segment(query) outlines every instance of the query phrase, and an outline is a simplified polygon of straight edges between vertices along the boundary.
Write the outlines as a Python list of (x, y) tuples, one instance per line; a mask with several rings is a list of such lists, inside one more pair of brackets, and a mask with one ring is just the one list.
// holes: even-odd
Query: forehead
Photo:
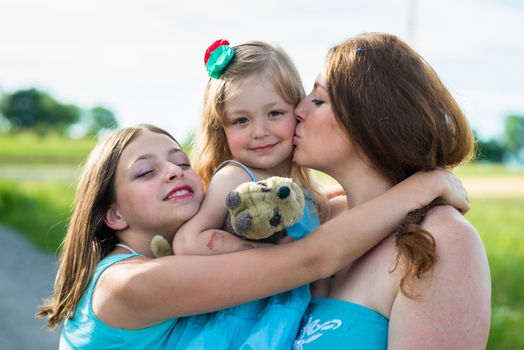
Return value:
[(327, 92), (327, 84), (326, 79), (324, 73), (319, 73), (316, 78), (315, 81), (314, 85), (316, 89), (321, 90), (323, 90)]
[(278, 102), (283, 100), (283, 99), (278, 90), (270, 80), (258, 74), (257, 75), (253, 75), (232, 83), (227, 96), (226, 108), (230, 107), (231, 105), (246, 104), (250, 105), (267, 102)]
[(121, 163), (132, 161), (145, 154), (154, 154), (163, 153), (173, 148), (180, 149), (180, 146), (172, 139), (168, 136), (164, 134), (147, 131), (140, 131), (124, 149), (121, 156)]

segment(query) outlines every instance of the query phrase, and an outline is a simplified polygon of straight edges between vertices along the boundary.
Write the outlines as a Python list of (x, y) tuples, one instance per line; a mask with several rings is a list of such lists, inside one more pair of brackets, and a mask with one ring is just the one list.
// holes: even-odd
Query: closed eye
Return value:
[(142, 178), (154, 173), (154, 170), (146, 170), (148, 171), (141, 172), (136, 175), (136, 178)]
[(317, 99), (312, 99), (312, 102), (315, 106), (319, 106), (325, 103), (324, 101)]

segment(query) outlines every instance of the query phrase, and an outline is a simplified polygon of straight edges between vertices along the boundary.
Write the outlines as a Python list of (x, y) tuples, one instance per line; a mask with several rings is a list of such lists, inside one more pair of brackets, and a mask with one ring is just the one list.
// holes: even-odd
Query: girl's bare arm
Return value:
[(237, 166), (227, 166), (219, 171), (213, 178), (209, 185), (203, 202), (198, 213), (178, 230), (173, 241), (173, 250), (176, 255), (207, 255), (228, 253), (256, 247), (264, 246), (265, 245), (246, 241), (234, 235), (221, 230), (227, 215), (227, 209), (225, 205), (226, 194), (241, 184), (245, 182), (251, 181), (246, 172)]
[[(409, 211), (427, 204), (434, 198), (448, 192), (450, 188), (456, 187), (455, 193), (463, 191), (451, 173), (441, 172), (416, 174), (378, 197), (346, 212), (329, 221), (301, 240), (287, 244), (226, 254), (207, 256), (170, 256), (157, 259), (137, 258), (119, 263), (108, 269), (106, 278), (99, 282), (93, 301), (94, 313), (105, 322), (115, 327), (128, 328), (140, 328), (169, 318), (211, 311), (269, 296), (331, 275), (356, 259), (388, 235)], [(467, 201), (462, 197), (454, 195), (445, 197), (458, 207), (468, 208)]]

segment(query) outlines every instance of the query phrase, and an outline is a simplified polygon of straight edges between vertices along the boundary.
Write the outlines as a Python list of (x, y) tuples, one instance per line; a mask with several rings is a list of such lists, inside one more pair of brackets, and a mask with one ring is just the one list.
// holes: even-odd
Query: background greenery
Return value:
[[(80, 171), (78, 166), (94, 144), (93, 138), (71, 139), (59, 136), (48, 136), (44, 138), (27, 133), (12, 135), (0, 135), (0, 223), (11, 226), (44, 250), (57, 253), (62, 238), (65, 231), (74, 195), (76, 177)], [(485, 245), (491, 269), (493, 289), (491, 330), (488, 349), (524, 349), (524, 333), (521, 328), (524, 323), (524, 274), (521, 269), (524, 265), (524, 197), (493, 197), (471, 196), (472, 209), (466, 216), (479, 232)], [(504, 179), (524, 179), (524, 172), (501, 165), (485, 164), (474, 164), (457, 170), (457, 174), (466, 182), (469, 178)]]

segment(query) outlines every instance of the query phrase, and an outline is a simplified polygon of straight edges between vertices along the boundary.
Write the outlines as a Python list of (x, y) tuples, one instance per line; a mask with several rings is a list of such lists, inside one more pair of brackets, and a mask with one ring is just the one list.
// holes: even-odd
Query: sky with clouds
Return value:
[(0, 12), (0, 91), (9, 92), (30, 87), (43, 89), (60, 100), (87, 108), (102, 104), (114, 111), (122, 127), (144, 122), (156, 124), (170, 130), (178, 139), (183, 139), (198, 126), (203, 90), (207, 79), (202, 55), (209, 44), (218, 38), (227, 38), (233, 45), (249, 40), (262, 40), (281, 45), (297, 64), (307, 92), (323, 64), (325, 55), (330, 47), (355, 34), (370, 31), (390, 32), (403, 38), (426, 58), (462, 106), (472, 126), (484, 138), (498, 137), (502, 132), (504, 116), (514, 113), (524, 115), (524, 2), (520, 0), (286, 0), (245, 1), (237, 0), (208, 1), (136, 0), (45, 0), (1, 0)]

